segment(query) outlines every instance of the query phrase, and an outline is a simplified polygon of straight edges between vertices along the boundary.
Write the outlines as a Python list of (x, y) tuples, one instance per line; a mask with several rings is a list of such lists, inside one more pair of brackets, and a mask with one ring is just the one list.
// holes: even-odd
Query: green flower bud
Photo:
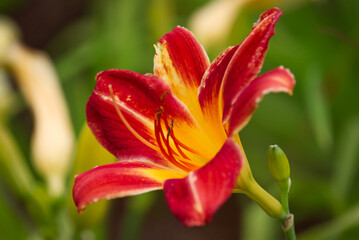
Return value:
[(270, 171), (272, 175), (277, 182), (288, 182), (290, 175), (290, 168), (288, 160), (285, 154), (278, 145), (271, 145), (268, 150), (267, 155), (268, 162)]

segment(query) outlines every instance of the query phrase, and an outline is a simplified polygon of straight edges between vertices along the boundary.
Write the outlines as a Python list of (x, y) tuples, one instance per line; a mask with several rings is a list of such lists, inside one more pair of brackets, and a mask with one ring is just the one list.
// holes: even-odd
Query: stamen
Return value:
[(177, 140), (174, 137), (174, 132), (172, 131), (173, 125), (174, 120), (172, 119), (170, 124), (168, 127), (168, 123), (166, 119), (164, 119), (165, 124), (166, 126), (169, 130), (167, 136), (168, 134), (167, 138), (168, 138), (170, 134), (173, 141), (173, 142), (177, 150), (183, 158), (188, 159), (189, 161), (190, 157), (189, 159), (180, 148), (175, 140)]
[(171, 134), (171, 131), (173, 127), (173, 119), (172, 119), (169, 127), (167, 124), (167, 121), (165, 121), (166, 126), (168, 129), (167, 137), (168, 139)]
[[(168, 150), (168, 152), (172, 157), (173, 155), (173, 154), (177, 156), (180, 156), (175, 152), (174, 152), (170, 146), (169, 139), (169, 138), (171, 135), (172, 130), (171, 130), (173, 127), (173, 120), (171, 120), (171, 125), (169, 126), (167, 125), (167, 121), (165, 120), (164, 119), (165, 125), (166, 126), (168, 130), (167, 134), (166, 139), (163, 139), (164, 141), (166, 140), (166, 146)], [(162, 138), (164, 138), (163, 132), (162, 135), (161, 133)]]
[[(168, 154), (173, 158), (174, 158), (172, 149), (171, 148), (169, 142), (169, 134), (167, 134), (167, 138), (165, 140), (163, 135), (163, 134), (160, 135), (163, 136), (163, 138), (162, 138), (165, 142), (166, 148), (167, 146)], [(177, 155), (176, 152), (175, 154)], [(162, 130), (160, 131), (162, 132)]]
[[(173, 129), (174, 125), (174, 121), (172, 118), (170, 125), (168, 123), (167, 118), (163, 118), (164, 120), (165, 125), (169, 130), (170, 128), (170, 135), (176, 148), (179, 153), (183, 158), (183, 159), (190, 160), (190, 158), (182, 151), (181, 147), (186, 150), (190, 152), (199, 156), (204, 157), (204, 156), (199, 153), (191, 148), (187, 146), (181, 142), (175, 137)], [(186, 161), (183, 163), (190, 168), (193, 169), (196, 167), (196, 166)]]
[(160, 137), (160, 129), (159, 131), (160, 125), (159, 116), (160, 116), (162, 112), (161, 108), (160, 110), (158, 110), (155, 116), (154, 126), (155, 136), (158, 146), (162, 154), (167, 158), (169, 158), (169, 157), (162, 144), (162, 141)]
[(226, 135), (228, 135), (229, 125), (229, 121), (226, 121), (223, 125)]
[(164, 97), (169, 93), (169, 91), (165, 91), (161, 96), (160, 99), (162, 103), (164, 101)]
[[(173, 137), (174, 132), (173, 129), (172, 131), (173, 127), (174, 120), (172, 119), (169, 126), (167, 121), (165, 117), (164, 120), (165, 124), (168, 129), (167, 139), (168, 143), (169, 146), (169, 138), (170, 136), (173, 140), (172, 136)], [(190, 158), (186, 156), (178, 145), (174, 140), (173, 143), (174, 143), (176, 148), (182, 157), (183, 159), (190, 160)], [(186, 165), (188, 168), (192, 169), (196, 169), (197, 167), (197, 166), (190, 163), (186, 161), (183, 161), (179, 160), (182, 164)], [(174, 153), (178, 156), (178, 155), (175, 151)]]
[(108, 85), (108, 86), (113, 103), (113, 105), (118, 115), (123, 123), (127, 128), (134, 136), (137, 139), (143, 143), (147, 146), (156, 151), (158, 151), (159, 150), (157, 146), (151, 143), (145, 139), (134, 129), (133, 129), (124, 116), (120, 110), (116, 103), (115, 96), (113, 92), (112, 85)]
[[(160, 119), (163, 109), (162, 111), (162, 106), (157, 112), (155, 118), (154, 129), (155, 127), (155, 134), (156, 140), (160, 149), (161, 153), (174, 165), (179, 168), (186, 171), (190, 171), (190, 169), (188, 167), (184, 165), (180, 162), (176, 160), (172, 154), (171, 149), (164, 136), (164, 134), (161, 127)], [(164, 142), (168, 151), (168, 154), (165, 150), (163, 146), (162, 141)]]
[[(179, 151), (182, 156), (185, 158), (189, 159), (183, 152), (184, 151), (179, 150), (179, 146), (186, 150), (195, 154), (201, 156), (198, 152), (190, 148), (178, 140), (174, 135), (174, 131), (172, 131), (171, 134), (171, 138), (172, 138), (174, 143), (176, 147)], [(164, 119), (166, 127), (169, 128), (169, 127), (168, 123), (166, 119)], [(172, 118), (170, 125), (171, 123), (171, 128), (173, 128), (173, 124), (174, 120)], [(184, 155), (184, 157), (181, 153), (181, 151)]]
[[(147, 146), (154, 150), (163, 154), (172, 164), (181, 169), (188, 172), (196, 166), (189, 163), (185, 165), (181, 162), (176, 160), (173, 154), (178, 154), (172, 150), (170, 146), (169, 139), (170, 136), (173, 137), (173, 130), (172, 132), (173, 125), (173, 121), (172, 119), (171, 124), (168, 128), (167, 138), (165, 138), (161, 125), (160, 119), (163, 112), (163, 108), (162, 107), (156, 112), (154, 124), (155, 137), (157, 142), (157, 146), (151, 143), (140, 135), (129, 123), (124, 116), (119, 108), (116, 103), (116, 100), (111, 83), (108, 87), (113, 104), (113, 105), (117, 113), (121, 120), (128, 130), (132, 133), (134, 137)], [(177, 149), (184, 158), (190, 159), (186, 157), (177, 144), (175, 143)], [(165, 92), (161, 97), (161, 102), (164, 97), (168, 92)], [(166, 151), (163, 145), (164, 142), (168, 153)]]

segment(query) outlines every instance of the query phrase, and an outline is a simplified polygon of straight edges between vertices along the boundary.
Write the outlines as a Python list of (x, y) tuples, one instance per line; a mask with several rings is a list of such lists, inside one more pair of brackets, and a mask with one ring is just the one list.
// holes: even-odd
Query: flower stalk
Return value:
[(279, 182), (279, 184), (281, 192), (281, 202), (285, 215), (285, 217), (281, 219), (282, 223), (282, 228), (286, 237), (287, 240), (295, 240), (296, 238), (294, 226), (294, 215), (290, 213), (289, 206), (289, 202), (288, 198), (290, 187), (291, 181), (289, 177), (288, 181)]
[(246, 187), (246, 192), (242, 192), (248, 196), (248, 197), (254, 201), (270, 216), (274, 218), (278, 218), (282, 217), (284, 212), (282, 207), (278, 200), (276, 199), (266, 191), (252, 178), (252, 180), (248, 181)]
[(281, 204), (283, 211), (283, 215), (280, 219), (282, 223), (282, 228), (287, 240), (295, 240), (296, 238), (294, 226), (294, 215), (290, 213), (289, 206), (289, 202), (288, 197), (291, 184), (290, 175), (290, 168), (288, 160), (284, 152), (276, 145), (271, 145), (268, 150), (267, 155), (268, 162), (271, 174), (276, 181), (280, 189), (281, 195)]

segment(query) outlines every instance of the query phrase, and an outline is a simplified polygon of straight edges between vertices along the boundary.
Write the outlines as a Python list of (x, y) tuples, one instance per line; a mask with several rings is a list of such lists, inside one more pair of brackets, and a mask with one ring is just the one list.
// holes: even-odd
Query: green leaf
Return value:
[(0, 188), (0, 239), (25, 239), (26, 237), (26, 231), (25, 224), (26, 224), (24, 220), (21, 216), (20, 209), (14, 209), (15, 206), (9, 202), (10, 199), (6, 196), (4, 192)]
[(141, 231), (145, 217), (149, 210), (152, 206), (157, 196), (157, 192), (150, 192), (142, 195), (134, 196), (128, 199), (127, 204), (124, 215), (120, 235), (120, 239), (135, 240), (140, 238)]
[(315, 137), (319, 146), (323, 150), (328, 150), (333, 144), (332, 128), (331, 119), (329, 112), (329, 104), (327, 101), (323, 92), (322, 86), (323, 78), (321, 73), (320, 66), (314, 64), (308, 67), (305, 81), (303, 81), (304, 87), (304, 98), (308, 112), (308, 113)]
[(15, 140), (11, 134), (1, 121), (0, 124), (0, 174), (1, 176), (13, 192), (19, 196), (24, 197), (30, 195), (34, 189), (35, 181), (31, 172)]
[(50, 200), (48, 195), (46, 194), (45, 187), (39, 184), (35, 179), (24, 159), (21, 152), (11, 134), (0, 122), (0, 175), (10, 190), (25, 203), (27, 209), (34, 220), (41, 224), (47, 223), (51, 217), (50, 210)]
[(333, 193), (336, 199), (343, 201), (347, 198), (353, 185), (358, 172), (358, 166), (359, 142), (359, 117), (349, 120), (341, 132), (339, 138), (336, 157), (335, 161), (333, 181)]
[(339, 239), (344, 239), (339, 237), (347, 230), (351, 228), (355, 228), (359, 227), (359, 203), (353, 207), (340, 216), (328, 222), (312, 228), (305, 232), (301, 234), (298, 238), (300, 240), (318, 240)]

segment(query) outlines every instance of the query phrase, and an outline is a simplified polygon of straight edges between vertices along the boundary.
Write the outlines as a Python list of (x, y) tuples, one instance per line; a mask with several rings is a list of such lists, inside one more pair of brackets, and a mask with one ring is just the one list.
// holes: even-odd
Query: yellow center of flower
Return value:
[[(133, 135), (137, 139), (148, 147), (158, 152), (161, 152), (164, 157), (172, 164), (177, 168), (184, 171), (188, 173), (189, 172), (197, 169), (204, 164), (206, 158), (197, 151), (189, 147), (185, 144), (175, 137), (174, 128), (174, 119), (169, 120), (162, 106), (159, 108), (155, 114), (154, 125), (154, 132), (156, 143), (155, 144), (141, 136), (129, 123), (124, 116), (121, 111), (119, 107), (117, 106), (115, 96), (113, 92), (112, 85), (109, 85), (108, 87), (112, 99), (113, 105), (118, 115), (123, 123), (126, 127)], [(167, 92), (161, 96), (162, 101)]]
[[(156, 140), (162, 154), (175, 166), (188, 172), (192, 170), (197, 168), (196, 166), (190, 163), (190, 158), (183, 152), (185, 151), (190, 152), (194, 154), (199, 155), (197, 152), (184, 144), (177, 139), (174, 134), (173, 124), (174, 120), (172, 119), (169, 125), (167, 118), (163, 117), (163, 108), (161, 107), (157, 112), (155, 116), (154, 127), (155, 134)], [(162, 126), (164, 126), (167, 130), (166, 138)], [(163, 123), (161, 125), (161, 119)], [(174, 149), (170, 146), (174, 146)]]

